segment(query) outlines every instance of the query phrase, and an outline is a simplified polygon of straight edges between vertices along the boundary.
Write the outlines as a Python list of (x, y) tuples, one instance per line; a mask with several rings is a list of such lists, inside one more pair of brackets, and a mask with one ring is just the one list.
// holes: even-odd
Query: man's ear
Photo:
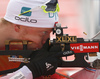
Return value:
[(15, 24), (14, 27), (15, 31), (18, 32), (20, 31), (20, 25)]

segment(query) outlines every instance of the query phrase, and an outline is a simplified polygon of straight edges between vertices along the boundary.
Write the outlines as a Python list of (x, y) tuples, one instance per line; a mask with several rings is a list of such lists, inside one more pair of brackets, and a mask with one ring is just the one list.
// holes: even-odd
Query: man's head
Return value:
[[(58, 16), (57, 12), (53, 13), (47, 13), (43, 12), (43, 11), (40, 6), (44, 5), (46, 3), (51, 1), (49, 0), (10, 0), (9, 4), (8, 5), (6, 14), (4, 18), (7, 21), (13, 23), (14, 29), (17, 35), (16, 38), (17, 40), (17, 38), (23, 40), (27, 40), (35, 42), (33, 43), (34, 44), (29, 47), (32, 48), (30, 47), (34, 48), (41, 48), (42, 46), (49, 37), (50, 32), (51, 32), (53, 27), (54, 27), (55, 22), (58, 22)], [(25, 12), (27, 13), (24, 13)]]

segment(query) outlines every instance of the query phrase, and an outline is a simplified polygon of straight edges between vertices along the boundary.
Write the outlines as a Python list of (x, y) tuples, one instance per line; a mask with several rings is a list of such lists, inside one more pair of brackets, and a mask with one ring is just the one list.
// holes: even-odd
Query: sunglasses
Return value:
[(48, 0), (48, 1), (41, 5), (31, 9), (20, 14), (18, 15), (20, 16), (29, 12), (31, 12), (39, 9), (40, 7), (42, 9), (44, 13), (52, 13), (59, 12), (60, 9), (58, 4), (58, 0)]

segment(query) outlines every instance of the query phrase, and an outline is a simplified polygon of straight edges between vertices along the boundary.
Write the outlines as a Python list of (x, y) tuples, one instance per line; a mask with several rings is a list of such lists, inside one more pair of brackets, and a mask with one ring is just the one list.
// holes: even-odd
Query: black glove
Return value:
[(61, 64), (61, 60), (55, 57), (47, 57), (42, 59), (38, 61), (35, 61), (37, 62), (32, 61), (26, 65), (32, 72), (34, 78), (42, 76), (45, 76), (54, 74), (57, 67), (60, 62)]
[[(31, 55), (31, 62), (26, 65), (32, 72), (34, 78), (42, 76), (50, 75), (54, 74), (56, 69), (59, 63), (60, 64), (61, 63), (61, 59), (54, 56), (52, 55), (56, 53), (54, 52), (49, 52), (49, 47), (50, 49), (49, 43), (49, 39), (48, 39), (41, 49), (33, 52), (33, 55)], [(34, 52), (36, 54), (34, 57)]]
[[(48, 40), (47, 41), (44, 45), (40, 50), (35, 51), (35, 53), (38, 53), (34, 56), (33, 57), (34, 53), (33, 51), (33, 55), (31, 57), (31, 62), (25, 65), (32, 71), (32, 73), (34, 78), (42, 76), (45, 76), (54, 74), (56, 69), (58, 66), (59, 65), (62, 63), (61, 57), (63, 57), (63, 52), (49, 52), (49, 48), (50, 48)], [(71, 55), (74, 53), (69, 54)]]

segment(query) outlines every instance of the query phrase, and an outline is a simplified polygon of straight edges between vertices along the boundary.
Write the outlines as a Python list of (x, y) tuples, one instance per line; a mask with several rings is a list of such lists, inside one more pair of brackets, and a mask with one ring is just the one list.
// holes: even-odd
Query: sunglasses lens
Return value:
[(58, 0), (51, 0), (50, 2), (46, 4), (47, 6), (46, 11), (55, 11), (56, 10), (56, 6), (58, 2), (56, 1)]
[(45, 10), (48, 11), (56, 11), (56, 6), (51, 6), (49, 4)]
[(45, 7), (43, 4), (42, 8), (45, 13), (54, 13), (59, 11), (59, 9), (58, 0), (51, 0), (51, 1), (44, 5), (46, 5)]

